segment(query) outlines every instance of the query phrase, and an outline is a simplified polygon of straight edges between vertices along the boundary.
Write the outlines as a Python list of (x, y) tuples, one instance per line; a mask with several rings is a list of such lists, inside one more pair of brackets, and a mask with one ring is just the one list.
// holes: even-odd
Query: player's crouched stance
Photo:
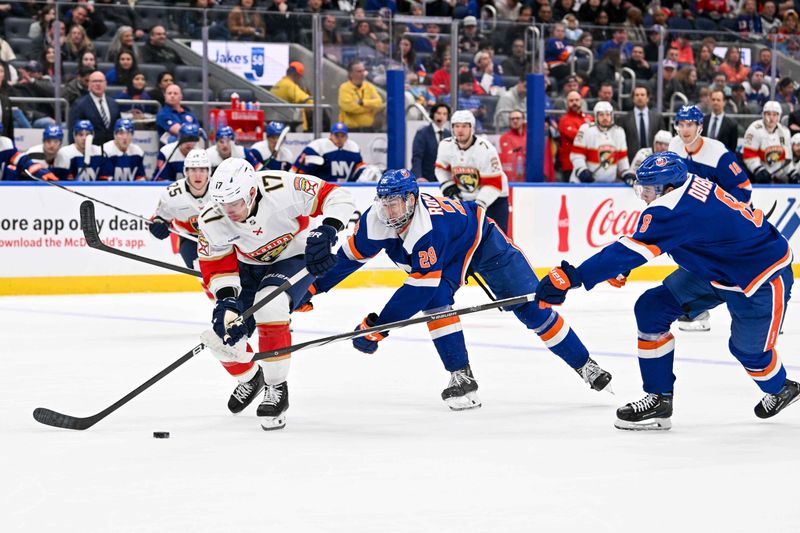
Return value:
[[(338, 251), (338, 263), (326, 276), (316, 281), (312, 292), (328, 291), (382, 250), (409, 274), (403, 286), (398, 289), (380, 313), (370, 313), (356, 329), (363, 329), (409, 318), (421, 311), (428, 314), (444, 311), (452, 307), (454, 294), (462, 284), (469, 268), (481, 275), (499, 299), (534, 293), (538, 280), (525, 257), (475, 202), (436, 197), (420, 193), (413, 173), (405, 169), (386, 171), (378, 182), (375, 203), (360, 218), (354, 233)], [(564, 360), (595, 390), (603, 390), (612, 377), (595, 363), (578, 337), (555, 311), (529, 303), (511, 308), (520, 321), (538, 334), (548, 348)], [(451, 377), (448, 387), (442, 393), (442, 398), (452, 410), (470, 409), (482, 405), (476, 394), (478, 386), (470, 367), (461, 324), (458, 316), (429, 322), (428, 327), (436, 349)], [(353, 339), (354, 348), (366, 353), (374, 353), (388, 333), (382, 332)]]
[(786, 239), (765, 218), (762, 212), (738, 201), (717, 185), (697, 175), (688, 174), (684, 161), (674, 152), (661, 152), (648, 157), (637, 171), (636, 189), (638, 196), (648, 204), (641, 216), (636, 233), (608, 246), (576, 267), (564, 262), (539, 284), (536, 298), (552, 304), (563, 303), (568, 289), (584, 286), (589, 290), (601, 281), (629, 271), (664, 253), (668, 253), (687, 273), (679, 283), (665, 283), (642, 294), (634, 307), (638, 332), (639, 362), (646, 397), (618, 408), (615, 426), (620, 429), (670, 429), (675, 378), (673, 374), (674, 340), (669, 326), (685, 312), (680, 303), (688, 298), (703, 303), (706, 310), (725, 303), (733, 319), (729, 348), (766, 395), (754, 408), (759, 419), (772, 417), (799, 398), (800, 385), (789, 379), (774, 347), (780, 330), (793, 281), (791, 268), (792, 252)]
[[(289, 355), (255, 363), (247, 338), (257, 330), (259, 352), (291, 345), (290, 314), (307, 292), (315, 276), (321, 276), (336, 264), (336, 258), (331, 249), (354, 210), (349, 192), (311, 176), (298, 176), (284, 171), (266, 171), (257, 173), (245, 159), (230, 158), (223, 161), (215, 171), (209, 183), (210, 204), (199, 216), (198, 257), (203, 278), (216, 300), (212, 323), (213, 330), (202, 334), (203, 341), (239, 383), (229, 400), (229, 409), (236, 414), (249, 405), (263, 388), (265, 393), (257, 412), (264, 430), (284, 428), (289, 403), (287, 379), (290, 360)], [(244, 323), (240, 317), (243, 312), (306, 267), (308, 275), (258, 310)], [(309, 217), (322, 216), (322, 225), (309, 232)]]

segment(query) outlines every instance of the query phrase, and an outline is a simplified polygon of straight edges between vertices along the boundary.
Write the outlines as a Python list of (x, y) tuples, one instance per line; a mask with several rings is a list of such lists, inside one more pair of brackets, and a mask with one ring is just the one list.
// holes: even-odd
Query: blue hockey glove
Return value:
[(233, 323), (243, 312), (241, 303), (235, 297), (227, 297), (216, 302), (212, 317), (212, 327), (214, 332), (223, 340), (224, 344), (231, 346), (235, 345), (238, 341), (247, 336), (249, 332), (249, 326), (254, 326), (254, 320), (240, 323)]
[(765, 168), (761, 167), (754, 173), (753, 182), (756, 183), (771, 183), (771, 176), (769, 172)]
[(158, 239), (162, 240), (168, 237), (170, 233), (169, 228), (167, 221), (160, 217), (155, 217), (152, 222), (149, 226), (149, 230), (152, 235)]
[(580, 182), (585, 183), (591, 183), (595, 181), (595, 179), (591, 171), (587, 169), (583, 169), (583, 170), (579, 172), (577, 176)]
[[(354, 338), (352, 342), (355, 349), (368, 354), (372, 354), (376, 352), (378, 348), (378, 342), (382, 340), (388, 336), (389, 332), (375, 332), (365, 336)], [(375, 313), (370, 313), (355, 329), (355, 331), (367, 329), (377, 325), (378, 315)]]
[(335, 244), (337, 240), (337, 233), (336, 229), (328, 225), (324, 224), (309, 232), (306, 245), (305, 252), (306, 267), (309, 273), (316, 277), (322, 277), (336, 265), (337, 259), (336, 255), (332, 253), (332, 248)]
[(563, 304), (566, 298), (566, 294), (569, 289), (580, 287), (582, 283), (580, 276), (575, 267), (571, 265), (566, 261), (562, 261), (561, 266), (552, 269), (546, 277), (540, 280), (536, 290), (536, 301), (545, 303), (551, 305), (559, 305)]

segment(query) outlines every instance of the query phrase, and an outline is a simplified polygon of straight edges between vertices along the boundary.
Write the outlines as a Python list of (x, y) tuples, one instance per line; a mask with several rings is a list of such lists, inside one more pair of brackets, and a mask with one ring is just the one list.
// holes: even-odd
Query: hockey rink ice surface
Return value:
[[(297, 531), (330, 532), (685, 531), (800, 531), (800, 405), (793, 405), (770, 421), (757, 420), (752, 411), (762, 394), (727, 350), (729, 319), (723, 308), (712, 311), (710, 333), (677, 332), (675, 411), (672, 431), (630, 433), (613, 428), (617, 406), (643, 397), (636, 356), (633, 302), (651, 284), (631, 283), (619, 290), (604, 285), (591, 292), (573, 291), (561, 311), (601, 365), (612, 372), (615, 395), (593, 392), (510, 314), (492, 310), (462, 318), (483, 408), (451, 413), (438, 396), (449, 381), (423, 325), (392, 332), (372, 357), (355, 351), (349, 342), (296, 353), (289, 378), (291, 405), (285, 430), (262, 432), (254, 406), (235, 418), (225, 407), (235, 383), (206, 351), (92, 428), (82, 432), (50, 428), (34, 422), (31, 413), (38, 405), (76, 416), (89, 416), (108, 406), (192, 348), (210, 321), (211, 305), (201, 293), (0, 298), (0, 322), (4, 336), (0, 370), (0, 531), (181, 532)], [(315, 297), (315, 311), (294, 317), (295, 342), (350, 330), (370, 311), (380, 311), (391, 289), (343, 289)], [(777, 349), (792, 378), (800, 379), (800, 314), (796, 289)], [(481, 290), (469, 285), (458, 294), (456, 306), (487, 301)], [(170, 431), (169, 440), (153, 439), (153, 431)]]

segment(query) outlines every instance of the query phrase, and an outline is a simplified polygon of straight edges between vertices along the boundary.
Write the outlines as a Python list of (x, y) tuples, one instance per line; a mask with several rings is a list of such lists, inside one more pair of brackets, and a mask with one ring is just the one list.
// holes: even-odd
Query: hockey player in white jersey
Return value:
[(62, 147), (57, 154), (53, 169), (56, 176), (62, 180), (96, 181), (102, 161), (102, 151), (100, 147), (93, 144), (90, 139), (94, 133), (94, 128), (91, 122), (87, 120), (78, 120), (73, 127), (74, 143)]
[(292, 172), (315, 175), (329, 182), (345, 181), (357, 181), (365, 165), (358, 144), (349, 138), (349, 130), (343, 122), (333, 123), (328, 137), (316, 139), (309, 143), (299, 156), (292, 167)]
[(791, 138), (792, 163), (794, 167), (795, 171), (794, 175), (789, 178), (789, 183), (796, 184), (800, 181), (800, 133), (795, 133)]
[[(645, 147), (638, 150), (631, 162), (631, 171), (635, 172), (646, 158), (655, 153), (663, 152), (667, 150), (672, 139), (672, 135), (667, 130), (659, 130), (654, 137), (653, 148)], [(632, 185), (632, 182), (628, 184)]]
[[(288, 376), (290, 356), (253, 362), (247, 337), (257, 330), (259, 352), (291, 345), (290, 314), (301, 302), (316, 276), (322, 276), (337, 263), (332, 248), (354, 211), (354, 203), (349, 192), (317, 177), (280, 171), (255, 171), (246, 160), (231, 158), (222, 162), (211, 178), (209, 192), (211, 203), (199, 216), (198, 254), (203, 278), (216, 300), (212, 323), (213, 330), (203, 334), (203, 341), (239, 383), (229, 402), (230, 411), (238, 412), (248, 405), (263, 387), (266, 393), (257, 411), (263, 430), (284, 428), (288, 404)], [(236, 320), (244, 311), (304, 268), (310, 274), (259, 310), (242, 325)], [(322, 224), (308, 232), (309, 218), (322, 218)]]
[(439, 144), (434, 169), (435, 175), (444, 196), (475, 202), (486, 210), (487, 216), (493, 219), (504, 232), (508, 231), (509, 204), (508, 199), (508, 179), (503, 170), (496, 148), (484, 137), (476, 135), (474, 114), (466, 110), (457, 110), (451, 117), (452, 136), (443, 140)]
[(582, 124), (575, 138), (570, 158), (573, 165), (573, 171), (570, 181), (586, 183), (601, 182), (628, 181), (632, 182), (635, 178), (635, 174), (630, 170), (625, 133), (622, 128), (614, 124), (613, 109), (610, 103), (603, 101), (595, 103), (594, 110), (595, 122)]
[(794, 175), (796, 171), (792, 162), (791, 139), (791, 134), (788, 128), (779, 123), (782, 111), (779, 103), (775, 101), (769, 101), (764, 104), (762, 112), (762, 119), (756, 120), (748, 126), (744, 136), (743, 157), (745, 165), (751, 174), (754, 183), (765, 183), (795, 181)]
[(43, 130), (42, 139), (42, 144), (31, 146), (25, 153), (32, 161), (46, 168), (53, 168), (57, 154), (62, 145), (64, 134), (62, 127), (56, 123), (48, 126)]
[[(211, 172), (210, 164), (204, 149), (195, 148), (185, 157), (183, 173), (186, 177), (179, 180), (165, 188), (160, 197), (149, 230), (154, 237), (162, 240), (167, 238), (170, 233), (169, 227), (173, 226), (182, 232), (197, 237), (199, 232), (197, 218), (208, 202), (208, 183)], [(197, 252), (197, 243), (193, 240), (181, 236), (179, 246), (179, 253), (188, 268), (196, 268)]]
[(114, 138), (103, 144), (103, 160), (97, 179), (105, 181), (141, 181), (147, 179), (144, 167), (144, 152), (142, 148), (132, 142), (135, 129), (134, 122), (130, 119), (121, 118), (114, 123)]
[(220, 126), (215, 133), (215, 145), (205, 150), (213, 172), (223, 161), (231, 157), (241, 158), (245, 159), (255, 167), (259, 162), (250, 149), (240, 146), (235, 143), (235, 134), (233, 129), (229, 126)]
[(261, 141), (252, 145), (251, 149), (263, 169), (274, 170), (291, 170), (293, 158), (290, 151), (284, 145), (278, 145), (281, 135), (285, 138), (287, 126), (283, 122), (272, 121), (267, 124), (266, 131), (266, 140)]

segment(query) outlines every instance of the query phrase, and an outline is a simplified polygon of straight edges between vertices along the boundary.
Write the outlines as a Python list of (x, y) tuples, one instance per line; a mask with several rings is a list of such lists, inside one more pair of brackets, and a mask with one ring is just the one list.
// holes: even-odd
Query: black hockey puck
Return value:
[(166, 439), (170, 437), (170, 433), (168, 432), (153, 432), (153, 437), (159, 439)]

